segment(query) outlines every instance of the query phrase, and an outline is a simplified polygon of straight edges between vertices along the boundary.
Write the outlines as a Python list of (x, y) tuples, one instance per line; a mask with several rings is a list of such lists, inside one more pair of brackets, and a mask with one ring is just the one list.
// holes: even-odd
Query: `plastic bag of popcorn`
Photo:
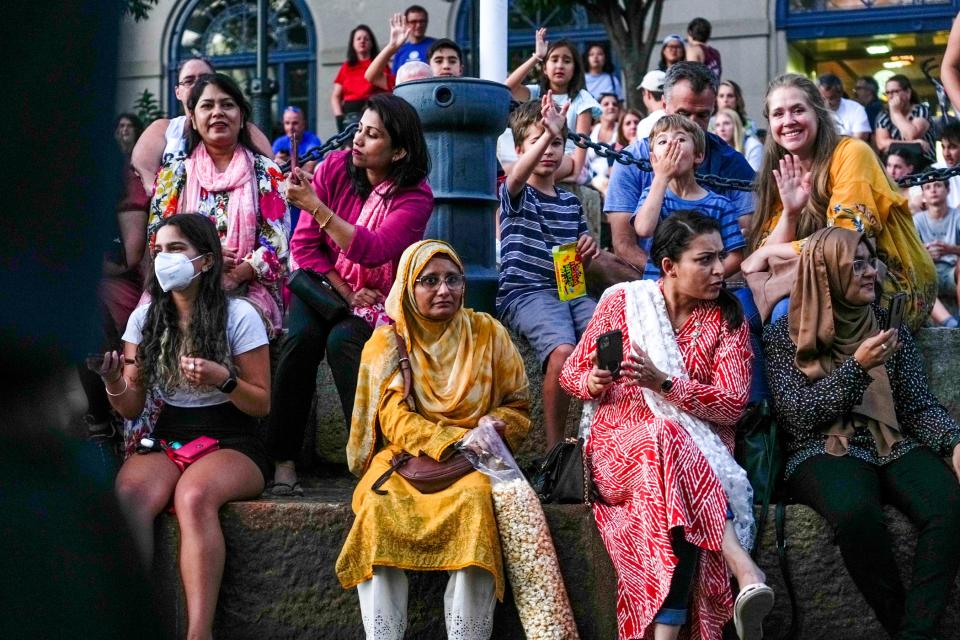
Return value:
[(469, 432), (460, 443), (460, 450), (478, 470), (491, 478), (493, 501), (507, 574), (519, 615), (527, 640), (580, 640), (548, 526), (538, 497), (523, 475), (506, 445), (491, 423), (482, 422)]

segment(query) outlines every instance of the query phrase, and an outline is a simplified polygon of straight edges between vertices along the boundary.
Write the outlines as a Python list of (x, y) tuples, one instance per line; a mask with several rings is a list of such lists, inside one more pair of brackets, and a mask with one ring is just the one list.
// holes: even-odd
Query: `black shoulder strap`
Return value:
[(790, 602), (791, 610), (790, 624), (785, 633), (781, 636), (781, 640), (793, 640), (798, 636), (800, 625), (797, 600), (790, 574), (786, 553), (785, 528), (786, 504), (780, 500), (776, 505), (776, 539), (778, 559), (780, 569)]

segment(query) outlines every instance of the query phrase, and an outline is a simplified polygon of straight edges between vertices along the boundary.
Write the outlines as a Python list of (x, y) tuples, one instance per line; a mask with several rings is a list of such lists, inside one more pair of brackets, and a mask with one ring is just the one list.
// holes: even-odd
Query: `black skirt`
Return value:
[(231, 401), (221, 404), (202, 407), (179, 407), (167, 404), (163, 408), (158, 419), (154, 433), (156, 439), (185, 444), (198, 437), (205, 436), (218, 440), (220, 448), (239, 451), (252, 460), (262, 472), (265, 481), (269, 480), (273, 473), (273, 466), (257, 433), (257, 423), (255, 418), (241, 411)]

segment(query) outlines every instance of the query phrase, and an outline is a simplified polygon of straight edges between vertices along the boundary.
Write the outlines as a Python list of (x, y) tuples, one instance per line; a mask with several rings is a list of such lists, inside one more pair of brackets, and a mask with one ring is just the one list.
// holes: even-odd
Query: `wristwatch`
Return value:
[(218, 388), (221, 392), (228, 395), (234, 391), (237, 387), (238, 383), (237, 379), (231, 374)]
[(669, 393), (672, 389), (674, 383), (671, 377), (667, 377), (660, 385), (660, 389), (661, 393), (665, 394)]

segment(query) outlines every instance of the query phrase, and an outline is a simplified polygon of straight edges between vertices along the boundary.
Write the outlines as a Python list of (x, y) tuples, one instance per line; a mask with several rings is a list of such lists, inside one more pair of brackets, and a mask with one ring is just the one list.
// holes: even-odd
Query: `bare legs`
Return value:
[(747, 585), (761, 583), (765, 583), (766, 578), (764, 573), (756, 564), (747, 552), (740, 544), (733, 527), (732, 521), (726, 520), (721, 550), (725, 561), (736, 579), (741, 590)]
[(561, 344), (548, 355), (543, 381), (542, 393), (545, 429), (548, 450), (563, 438), (569, 405), (569, 398), (560, 386), (559, 379), (561, 370), (568, 357), (572, 354), (575, 345)]
[(133, 536), (145, 568), (149, 571), (153, 561), (154, 543), (154, 520), (169, 502), (180, 477), (180, 472), (174, 463), (163, 453), (150, 453), (131, 456), (122, 466), (116, 478), (115, 488), (119, 504)]
[(153, 520), (167, 504), (172, 493), (181, 532), (180, 569), (187, 603), (188, 623), (187, 640), (209, 640), (212, 636), (212, 626), (224, 563), (225, 548), (218, 510), (229, 501), (256, 496), (263, 490), (264, 480), (259, 468), (244, 454), (231, 450), (219, 450), (205, 456), (180, 475), (175, 465), (163, 454), (138, 455), (130, 458), (121, 470), (117, 480), (117, 493), (142, 555), (149, 563), (153, 554)]

